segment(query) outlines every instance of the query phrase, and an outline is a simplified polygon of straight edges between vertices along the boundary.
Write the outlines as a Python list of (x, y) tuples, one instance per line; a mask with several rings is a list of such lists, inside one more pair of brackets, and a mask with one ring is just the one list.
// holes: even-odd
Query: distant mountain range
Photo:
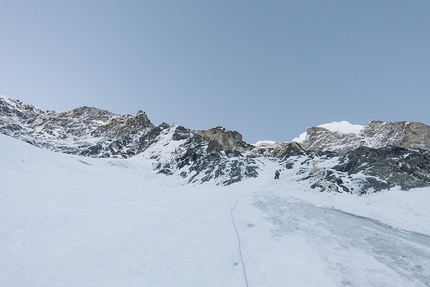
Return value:
[(185, 183), (202, 183), (213, 181), (219, 184), (227, 185), (249, 178), (258, 177), (263, 165), (268, 161), (277, 163), (280, 169), (294, 169), (303, 182), (322, 191), (348, 192), (361, 194), (389, 189), (397, 185), (403, 189), (430, 186), (430, 127), (422, 123), (410, 122), (394, 122), (372, 121), (365, 126), (352, 125), (347, 122), (333, 123), (310, 128), (299, 137), (290, 142), (278, 142), (264, 141), (253, 144), (244, 143), (241, 133), (217, 127), (206, 130), (194, 130), (178, 125), (170, 125), (165, 123), (155, 126), (143, 111), (138, 111), (136, 115), (118, 115), (105, 110), (89, 107), (81, 107), (68, 112), (45, 111), (32, 105), (0, 95), (0, 133), (22, 140), (38, 147), (58, 152), (98, 158), (126, 158), (139, 155), (144, 160), (151, 160), (155, 172), (170, 176), (181, 176)]

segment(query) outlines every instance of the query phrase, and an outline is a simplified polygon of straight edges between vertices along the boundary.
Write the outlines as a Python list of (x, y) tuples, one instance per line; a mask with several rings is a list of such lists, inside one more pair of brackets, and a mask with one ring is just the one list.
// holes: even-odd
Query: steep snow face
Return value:
[[(273, 180), (273, 170), (279, 167), (277, 162), (263, 158), (259, 177), (228, 186), (202, 185), (184, 185), (181, 177), (167, 177), (153, 174), (152, 161), (140, 155), (125, 159), (111, 158), (93, 158), (55, 153), (35, 147), (7, 136), (0, 135), (0, 248), (0, 286), (167, 286), (283, 286), (287, 283), (292, 286), (387, 286), (426, 287), (430, 277), (430, 229), (429, 188), (416, 189), (405, 192), (397, 189), (389, 192), (360, 196), (350, 194), (322, 193), (308, 187), (295, 172), (309, 160), (304, 156), (289, 157), (294, 168), (283, 170), (279, 180)], [(166, 129), (160, 133), (169, 152), (179, 148), (184, 140), (170, 141), (175, 133), (173, 129)]]

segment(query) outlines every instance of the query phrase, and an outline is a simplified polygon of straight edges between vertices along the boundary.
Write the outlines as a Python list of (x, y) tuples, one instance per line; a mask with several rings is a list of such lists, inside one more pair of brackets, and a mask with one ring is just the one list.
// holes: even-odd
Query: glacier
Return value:
[(430, 208), (430, 187), (405, 190), (395, 187), (389, 190), (360, 196), (356, 194), (325, 192), (310, 188), (296, 169), (284, 169), (279, 180), (273, 180), (273, 172), (280, 164), (271, 158), (259, 158), (259, 176), (225, 186), (211, 182), (185, 184), (181, 177), (164, 176), (154, 173), (153, 166), (157, 159), (141, 154), (127, 158), (95, 158), (54, 152), (39, 148), (0, 133), (0, 286), (281, 286), (430, 286)]

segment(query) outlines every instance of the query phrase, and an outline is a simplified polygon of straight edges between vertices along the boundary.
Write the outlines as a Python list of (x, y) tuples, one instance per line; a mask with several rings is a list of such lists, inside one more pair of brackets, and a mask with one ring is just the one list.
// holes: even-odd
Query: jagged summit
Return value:
[(31, 105), (0, 95), (0, 133), (20, 139), (36, 146), (58, 152), (98, 158), (126, 158), (137, 156), (151, 162), (156, 173), (184, 178), (184, 183), (201, 183), (213, 181), (219, 184), (227, 185), (268, 172), (268, 166), (292, 171), (311, 187), (327, 191), (349, 192), (360, 194), (389, 189), (395, 185), (405, 189), (417, 187), (430, 186), (430, 127), (422, 123), (370, 121), (366, 126), (353, 125), (345, 121), (332, 123), (309, 128), (299, 137), (290, 142), (261, 141), (253, 145), (244, 142), (240, 133), (236, 131), (230, 131), (220, 126), (205, 130), (194, 130), (178, 125), (170, 125), (165, 123), (155, 126), (144, 111), (140, 110), (134, 115), (118, 115), (105, 110), (92, 107), (80, 107), (67, 112), (45, 111)]

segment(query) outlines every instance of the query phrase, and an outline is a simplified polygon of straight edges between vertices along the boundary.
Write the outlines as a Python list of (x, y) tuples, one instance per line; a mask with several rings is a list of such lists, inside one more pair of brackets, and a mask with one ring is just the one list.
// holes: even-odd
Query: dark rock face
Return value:
[(304, 176), (302, 180), (311, 180), (311, 188), (318, 188), (322, 191), (327, 191), (346, 192), (359, 194), (363, 194), (387, 190), (393, 187), (398, 186), (405, 190), (430, 186), (430, 152), (425, 150), (416, 150), (390, 146), (376, 149), (364, 147), (358, 148), (345, 154), (339, 154), (332, 152), (322, 152), (309, 154), (308, 159), (303, 162), (305, 168), (301, 170)]
[(407, 190), (413, 188), (430, 186), (430, 152), (423, 150), (413, 150), (392, 146), (376, 149), (361, 147), (348, 153), (340, 158), (339, 165), (333, 167), (333, 169), (350, 174), (356, 174), (361, 173), (372, 177), (380, 179), (375, 187), (375, 182), (369, 184), (377, 191), (396, 186), (400, 186), (403, 189)]

